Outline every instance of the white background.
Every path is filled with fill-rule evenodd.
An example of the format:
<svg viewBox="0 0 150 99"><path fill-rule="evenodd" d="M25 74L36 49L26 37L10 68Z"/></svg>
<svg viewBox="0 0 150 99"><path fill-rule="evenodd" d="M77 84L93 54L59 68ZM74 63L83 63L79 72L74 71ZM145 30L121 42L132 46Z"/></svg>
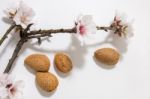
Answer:
<svg viewBox="0 0 150 99"><path fill-rule="evenodd" d="M93 15L94 20L96 24L101 26L109 24L113 18L116 10L124 12L128 15L128 19L130 20L134 19L133 28L134 26L134 36L127 45L119 40L114 40L110 43L105 42L105 40L109 34L102 31L98 31L94 38L87 42L88 45L81 47L78 40L75 36L68 34L62 34L54 35L54 37L50 38L50 43L45 39L40 47L35 42L27 42L22 49L18 58L14 64L13 72L12 73L16 76L16 80L24 80L26 84L24 91L24 98L27 99L93 99L150 99L150 48L149 44L150 40L150 34L149 29L150 25L150 1L148 0L24 0L28 5L32 6L36 13L36 22L37 24L35 28L40 28L44 29L53 28L70 28L73 26L75 18L81 13L85 14L89 14ZM36 86L35 81L35 76L32 70L28 69L24 66L24 62L25 56L38 52L45 54L50 58L51 62L51 66L49 71L57 76L59 80L59 85L56 91L51 93L47 93L41 90ZM122 56L119 62L116 66L111 67L105 66L96 62L93 58L93 54L96 49L104 47L112 47L118 50ZM64 75L59 72L54 68L53 63L53 58L56 52L61 52L68 53L72 60L74 65L72 72L68 74ZM17 38L9 36L9 39L6 40L0 48L0 73L4 70L9 58L10 57L17 42ZM11 0L0 0L0 18L4 17L3 11L8 5ZM0 35L2 36L9 26L1 20L0 23Z"/></svg>

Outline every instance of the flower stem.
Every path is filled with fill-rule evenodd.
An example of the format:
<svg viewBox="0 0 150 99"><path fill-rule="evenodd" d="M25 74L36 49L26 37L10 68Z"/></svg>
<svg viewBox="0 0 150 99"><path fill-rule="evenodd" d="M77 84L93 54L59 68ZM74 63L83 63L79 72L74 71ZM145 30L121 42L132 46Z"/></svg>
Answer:
<svg viewBox="0 0 150 99"><path fill-rule="evenodd" d="M108 30L112 30L112 28L110 27L103 27L97 26L97 28L96 26L97 30L103 30L107 32Z"/></svg>
<svg viewBox="0 0 150 99"><path fill-rule="evenodd" d="M15 28L16 24L12 24L10 27L3 36L0 41L0 47L3 42L7 37L10 32Z"/></svg>
<svg viewBox="0 0 150 99"><path fill-rule="evenodd" d="M31 31L26 35L28 35L28 39L36 38L48 36L51 36L51 34L62 33L76 33L76 28L74 27L75 28L67 29L55 29L43 30L39 30ZM97 30L103 30L107 32L108 30L112 30L112 28L110 27L103 27L97 26L97 28L96 26Z"/></svg>
<svg viewBox="0 0 150 99"><path fill-rule="evenodd" d="M44 34L51 33L49 34L54 33L52 34L59 33L75 33L76 31L76 29L74 28L70 28L72 29L56 29L42 30L30 31L29 35L28 33L29 37L31 35L41 34L46 33Z"/></svg>

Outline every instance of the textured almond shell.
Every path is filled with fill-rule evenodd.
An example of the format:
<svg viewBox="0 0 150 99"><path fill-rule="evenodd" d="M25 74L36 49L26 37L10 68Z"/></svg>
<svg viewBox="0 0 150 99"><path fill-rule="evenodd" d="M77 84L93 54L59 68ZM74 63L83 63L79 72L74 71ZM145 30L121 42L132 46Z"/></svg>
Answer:
<svg viewBox="0 0 150 99"><path fill-rule="evenodd" d="M28 65L30 67L36 71L41 71L45 72L49 70L50 65L50 61L48 57L46 55L38 54L33 54L29 56L25 59L24 63Z"/></svg>
<svg viewBox="0 0 150 99"><path fill-rule="evenodd" d="M51 73L47 72L37 72L36 75L36 81L37 83L40 87L41 88L46 91L49 92L50 92L56 89L59 83L57 78L56 77L56 76Z"/></svg>
<svg viewBox="0 0 150 99"><path fill-rule="evenodd" d="M70 71L71 71L73 66L72 67L72 62L70 58L65 54L61 53L57 53L55 56L54 61L55 65L57 68L59 70L64 73L66 73Z"/></svg>
<svg viewBox="0 0 150 99"><path fill-rule="evenodd" d="M98 61L108 65L114 65L118 63L120 56L120 54L115 50L111 48L101 48L103 49L99 49L95 51L94 55L95 57Z"/></svg>

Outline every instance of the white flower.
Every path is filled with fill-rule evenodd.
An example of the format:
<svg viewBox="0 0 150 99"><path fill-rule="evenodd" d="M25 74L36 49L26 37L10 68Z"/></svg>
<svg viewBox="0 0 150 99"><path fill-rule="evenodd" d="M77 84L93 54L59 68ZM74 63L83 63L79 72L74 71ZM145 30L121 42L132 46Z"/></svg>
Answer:
<svg viewBox="0 0 150 99"><path fill-rule="evenodd" d="M32 8L28 7L23 1L20 1L18 9L16 15L15 14L13 21L14 19L14 21L17 25L21 25L23 28L26 28L26 26L32 23L32 20L35 15L35 13Z"/></svg>
<svg viewBox="0 0 150 99"><path fill-rule="evenodd" d="M15 82L13 81L13 77L11 75L5 74L1 74L0 77L0 99L21 99L22 97L22 93L23 95L22 90L24 86L24 85L23 81L19 81Z"/></svg>
<svg viewBox="0 0 150 99"><path fill-rule="evenodd" d="M12 2L7 6L9 6L5 11L4 9L4 13L5 13L7 18L12 20L16 14L18 9L19 2L18 1L14 1Z"/></svg>
<svg viewBox="0 0 150 99"><path fill-rule="evenodd" d="M24 28L26 28L26 26L32 23L32 20L35 15L35 13L32 8L31 8L28 6L22 1L17 1L15 2L14 0L15 4L11 4L13 5L9 8L8 8L4 11L8 19L14 20L12 21L15 22L16 25L20 25Z"/></svg>
<svg viewBox="0 0 150 99"><path fill-rule="evenodd" d="M133 31L132 24L128 22L127 21L125 15L119 13L118 12L114 18L113 22L111 24L111 28L114 30L112 31L115 35L116 34L121 37L132 37L133 35Z"/></svg>
<svg viewBox="0 0 150 99"><path fill-rule="evenodd" d="M90 36L90 34L96 33L97 29L96 26L97 25L93 22L92 17L91 15L79 15L76 21L75 22L76 27L76 31L80 41L81 41L81 45L83 45L84 41L84 37Z"/></svg>

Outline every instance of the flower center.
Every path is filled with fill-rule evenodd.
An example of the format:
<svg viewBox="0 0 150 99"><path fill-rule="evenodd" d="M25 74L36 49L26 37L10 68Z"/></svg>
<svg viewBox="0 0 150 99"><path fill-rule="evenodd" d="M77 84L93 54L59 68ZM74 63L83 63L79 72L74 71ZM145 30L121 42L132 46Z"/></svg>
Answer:
<svg viewBox="0 0 150 99"><path fill-rule="evenodd" d="M116 18L118 17L115 17L113 23L112 22L111 26L114 30L114 33L119 35L121 37L122 36L126 36L127 27L129 27L127 25L120 23L123 22L119 19Z"/></svg>
<svg viewBox="0 0 150 99"><path fill-rule="evenodd" d="M9 89L11 86L12 88L12 84L7 84L9 85L5 85L7 86L5 87Z"/></svg>
<svg viewBox="0 0 150 99"><path fill-rule="evenodd" d="M14 94L16 90L14 86L13 88L13 84L10 84L6 85L6 87L10 92L12 95Z"/></svg>
<svg viewBox="0 0 150 99"><path fill-rule="evenodd" d="M14 95L16 91L14 87L13 87L11 89L10 87L10 92L13 96Z"/></svg>
<svg viewBox="0 0 150 99"><path fill-rule="evenodd" d="M84 35L86 31L85 26L81 25L79 28L80 34L83 35Z"/></svg>
<svg viewBox="0 0 150 99"><path fill-rule="evenodd" d="M9 16L9 18L14 18L15 14L16 16L17 11L13 11L15 12L8 12Z"/></svg>
<svg viewBox="0 0 150 99"><path fill-rule="evenodd" d="M21 16L21 22L24 23L26 22L27 18L25 16Z"/></svg>

